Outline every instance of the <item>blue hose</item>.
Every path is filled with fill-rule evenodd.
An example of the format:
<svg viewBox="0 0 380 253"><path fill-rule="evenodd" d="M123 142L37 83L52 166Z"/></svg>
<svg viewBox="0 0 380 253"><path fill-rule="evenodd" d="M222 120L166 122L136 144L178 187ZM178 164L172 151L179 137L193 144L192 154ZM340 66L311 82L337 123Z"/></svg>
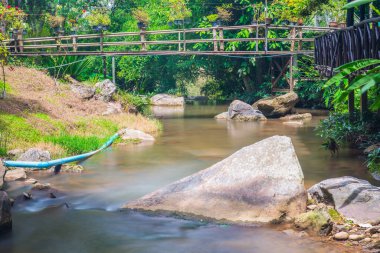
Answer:
<svg viewBox="0 0 380 253"><path fill-rule="evenodd" d="M94 151L79 155L49 161L43 162L39 162L17 161L3 161L4 166L9 167L33 168L36 169L44 169L64 164L74 162L78 162L87 159L92 156L110 146L119 136L118 132L117 134L114 135L105 143L98 149Z"/></svg>

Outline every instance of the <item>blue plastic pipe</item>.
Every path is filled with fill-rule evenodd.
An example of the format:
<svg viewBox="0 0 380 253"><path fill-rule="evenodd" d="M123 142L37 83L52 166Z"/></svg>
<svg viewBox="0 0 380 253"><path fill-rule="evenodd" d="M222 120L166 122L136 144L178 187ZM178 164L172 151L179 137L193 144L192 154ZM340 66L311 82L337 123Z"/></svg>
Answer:
<svg viewBox="0 0 380 253"><path fill-rule="evenodd" d="M114 135L105 143L98 149L94 151L79 155L64 158L43 162L39 162L17 161L3 161L4 166L9 167L20 167L25 168L44 169L68 163L74 162L78 162L89 158L90 157L103 150L110 146L119 136L118 132L117 134Z"/></svg>

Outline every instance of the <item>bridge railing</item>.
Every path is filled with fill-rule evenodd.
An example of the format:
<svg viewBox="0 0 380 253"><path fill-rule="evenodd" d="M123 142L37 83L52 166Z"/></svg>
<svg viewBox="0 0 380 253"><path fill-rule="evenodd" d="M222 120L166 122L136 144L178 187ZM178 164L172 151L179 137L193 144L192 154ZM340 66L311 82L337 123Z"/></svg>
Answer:
<svg viewBox="0 0 380 253"><path fill-rule="evenodd" d="M125 55L132 54L209 54L227 53L240 54L289 54L289 51L296 53L308 53L312 52L314 39L317 35L335 30L334 28L324 27L296 26L277 26L261 24L256 25L234 26L224 26L205 28L200 28L165 30L152 31L142 30L135 32L102 33L98 34L69 35L50 37L28 38L23 38L21 33L6 42L9 49L14 55L62 55L66 54L77 55L107 55L111 54L116 55L121 54ZM289 49L273 50L272 44L280 42L287 45ZM254 43L246 47L247 49L243 51L238 51L239 46L235 47L233 43L243 44ZM274 32L281 32L283 37L279 38L274 38L270 34ZM246 37L238 36L238 33L244 33ZM155 45L162 45L156 48ZM193 47L196 43L198 47Z"/></svg>
<svg viewBox="0 0 380 253"><path fill-rule="evenodd" d="M369 58L380 59L380 17L366 20L351 27L330 33L328 33L315 39L315 62L320 72L326 76L331 76L333 73L333 69L344 64L357 60Z"/></svg>

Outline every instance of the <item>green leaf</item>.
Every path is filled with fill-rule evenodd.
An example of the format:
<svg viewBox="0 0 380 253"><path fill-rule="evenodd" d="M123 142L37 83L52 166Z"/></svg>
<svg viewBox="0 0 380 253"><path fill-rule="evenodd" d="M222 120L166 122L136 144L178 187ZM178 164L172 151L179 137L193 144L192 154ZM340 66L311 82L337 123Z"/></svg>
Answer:
<svg viewBox="0 0 380 253"><path fill-rule="evenodd" d="M352 8L356 7L372 2L376 1L374 0L356 0L354 1L349 3L343 6L343 10Z"/></svg>
<svg viewBox="0 0 380 253"><path fill-rule="evenodd" d="M373 81L376 83L375 79L376 80L378 81L380 78L380 73L370 73L370 70L367 74L359 76L353 80L353 81L349 87L348 90L354 90L360 88L370 82L374 82Z"/></svg>
<svg viewBox="0 0 380 253"><path fill-rule="evenodd" d="M365 60L360 60L345 64L337 68L336 70L341 71L326 82L326 83L323 87L324 89L334 84L339 85L347 75L349 75L357 71L372 65L379 64L380 64L380 60L376 59L363 59Z"/></svg>

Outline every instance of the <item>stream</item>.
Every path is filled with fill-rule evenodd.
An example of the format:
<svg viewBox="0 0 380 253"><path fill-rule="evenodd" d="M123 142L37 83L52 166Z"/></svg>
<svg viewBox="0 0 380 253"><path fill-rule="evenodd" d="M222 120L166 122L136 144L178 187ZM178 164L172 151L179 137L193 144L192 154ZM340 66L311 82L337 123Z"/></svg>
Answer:
<svg viewBox="0 0 380 253"><path fill-rule="evenodd" d="M324 116L316 116L301 127L285 125L279 120L269 120L265 122L232 122L212 119L214 115L227 110L227 105L211 105L205 106L187 105L185 110L169 109L154 111L163 123L163 131L154 144L122 145L114 146L84 162L85 172L81 174L68 174L52 175L45 173L36 173L32 176L43 183L48 183L65 194L55 199L32 200L13 208L13 232L5 238L0 238L0 253L51 253L81 252L86 253L110 252L114 253L151 252L192 252L197 253L206 252L305 253L329 253L342 251L334 245L306 238L292 238L272 228L218 224L178 219L172 217L150 216L133 212L120 211L119 208L124 204L172 182L206 168L230 155L241 148L273 135L286 135L291 137L304 173L306 188L326 178L350 175L368 180L372 183L376 184L366 170L363 159L357 158L357 150L342 149L337 157L331 157L330 153L321 147L322 140L317 136L314 128ZM29 188L13 183L8 193L13 198Z"/></svg>

